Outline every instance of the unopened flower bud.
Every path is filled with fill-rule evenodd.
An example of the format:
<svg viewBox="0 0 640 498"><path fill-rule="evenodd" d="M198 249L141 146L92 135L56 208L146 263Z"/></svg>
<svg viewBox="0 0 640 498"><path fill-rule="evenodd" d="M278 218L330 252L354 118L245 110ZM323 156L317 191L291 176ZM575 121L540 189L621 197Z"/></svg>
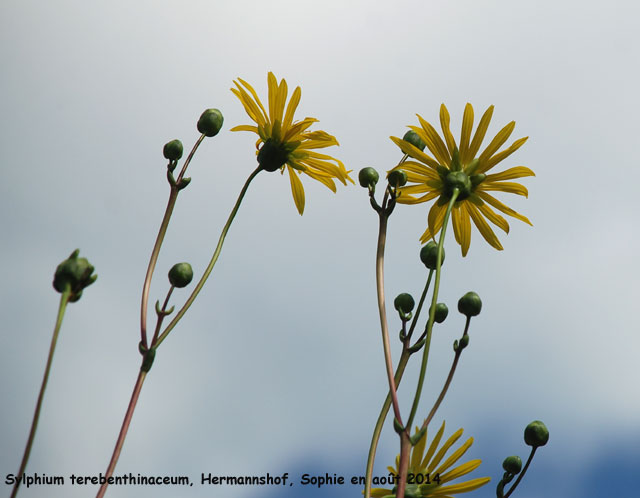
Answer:
<svg viewBox="0 0 640 498"><path fill-rule="evenodd" d="M172 285L178 288L182 288L188 285L191 281L193 277L193 271L191 266L189 263L183 262L174 265L170 270L168 274L169 280Z"/></svg>
<svg viewBox="0 0 640 498"><path fill-rule="evenodd" d="M79 252L77 248L69 257L57 266L54 276L53 285L56 290L61 293L66 291L70 291L69 298L69 302L75 302L79 300L82 294L83 289L95 282L97 275L92 275L94 268L86 258L78 258Z"/></svg>
<svg viewBox="0 0 640 498"><path fill-rule="evenodd" d="M520 457L515 455L507 457L504 461L502 465L504 470L509 473L515 475L521 472L522 466L522 461Z"/></svg>
<svg viewBox="0 0 640 498"><path fill-rule="evenodd" d="M477 293L473 292L468 292L463 296L462 296L458 302L458 308L459 312L469 317L476 316L481 312L482 306L482 302L480 298Z"/></svg>
<svg viewBox="0 0 640 498"><path fill-rule="evenodd" d="M217 109L208 109L203 112L198 121L197 126L198 131L208 137L212 137L218 134L223 124L223 114Z"/></svg>
<svg viewBox="0 0 640 498"><path fill-rule="evenodd" d="M434 318L435 323L440 323L444 322L448 315L448 308L445 303L437 303L435 307Z"/></svg>
<svg viewBox="0 0 640 498"><path fill-rule="evenodd" d="M166 159L171 160L177 160L181 158L183 154L183 145L181 141L176 139L165 144L163 150L163 154Z"/></svg>
<svg viewBox="0 0 640 498"><path fill-rule="evenodd" d="M400 169L398 169L390 172L387 177L389 185L393 187L401 187L407 183L407 176L406 172Z"/></svg>
<svg viewBox="0 0 640 498"><path fill-rule="evenodd" d="M364 188L372 188L376 185L379 180L379 174L374 168L370 167L366 167L361 169L358 175L360 185Z"/></svg>
<svg viewBox="0 0 640 498"><path fill-rule="evenodd" d="M423 151L426 145L425 143L419 136L415 131L411 130L407 131L403 137L403 139L422 151Z"/></svg>
<svg viewBox="0 0 640 498"><path fill-rule="evenodd" d="M420 251L420 258L423 263L429 269L434 270L436 269L438 248L437 244L433 241L429 241ZM445 258L445 251L443 246L442 250L441 267L444 262Z"/></svg>
<svg viewBox="0 0 640 498"><path fill-rule="evenodd" d="M527 425L524 432L524 439L526 444L530 446L535 447L544 446L548 442L549 436L549 432L544 423L538 420L536 420Z"/></svg>
<svg viewBox="0 0 640 498"><path fill-rule="evenodd" d="M406 293L400 293L394 300L394 306L397 311L402 314L407 314L411 312L415 306L415 302L413 298L410 294Z"/></svg>

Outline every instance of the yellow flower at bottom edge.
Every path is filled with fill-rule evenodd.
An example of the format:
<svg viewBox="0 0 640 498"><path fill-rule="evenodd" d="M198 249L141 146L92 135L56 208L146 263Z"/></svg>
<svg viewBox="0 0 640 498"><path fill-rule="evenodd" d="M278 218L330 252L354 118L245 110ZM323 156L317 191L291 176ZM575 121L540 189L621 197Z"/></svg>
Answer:
<svg viewBox="0 0 640 498"><path fill-rule="evenodd" d="M470 245L472 220L485 240L496 249L503 250L502 245L486 220L488 220L508 234L509 225L505 219L494 211L491 207L531 225L528 219L494 198L489 192L498 191L528 196L528 190L519 183L505 181L528 176L535 176L533 171L523 166L516 166L499 173L485 174L523 145L528 137L520 138L507 148L499 152L499 148L507 141L515 126L514 120L502 128L480 155L476 157L486 134L493 111L493 106L489 107L480 120L475 134L471 138L474 116L472 105L467 103L464 111L459 149L450 130L450 119L448 111L443 103L440 109L440 119L444 142L435 129L418 114L420 127L410 126L434 156L430 156L408 141L395 137L390 137L402 151L417 161L406 161L395 168L406 171L409 185L400 188L399 203L416 204L439 198L428 213L428 227L420 239L423 244L434 237L441 230L448 203L455 187L461 191L454 205L451 215L455 239L460 244L463 256L467 254Z"/></svg>
<svg viewBox="0 0 640 498"><path fill-rule="evenodd" d="M410 456L408 475L408 482L405 493L405 498L453 498L452 495L463 493L475 490L489 482L490 478L478 478L456 484L446 484L475 470L482 462L478 459L469 461L454 468L450 468L464 455L473 442L472 436L468 440L443 461L447 452L463 434L463 428L457 431L438 449L445 427L444 421L441 427L425 453L427 437L426 433L412 449ZM395 498L396 488L392 489L373 488L371 494L371 498ZM396 467L387 467L394 476L398 476L399 455L396 459Z"/></svg>
<svg viewBox="0 0 640 498"><path fill-rule="evenodd" d="M314 150L339 144L335 137L323 131L308 131L309 127L319 120L307 117L300 121L294 121L294 114L299 103L301 95L301 87L296 87L285 109L288 91L287 82L283 79L278 83L273 73L268 72L268 113L252 86L240 78L234 82L236 88L230 89L240 100L249 116L257 125L242 125L234 127L231 131L252 131L260 137L256 143L258 163L265 171L288 170L293 197L298 211L302 216L305 205L305 193L299 175L303 173L322 183L336 193L335 178L345 185L347 180L353 182L342 162L328 155L319 153Z"/></svg>

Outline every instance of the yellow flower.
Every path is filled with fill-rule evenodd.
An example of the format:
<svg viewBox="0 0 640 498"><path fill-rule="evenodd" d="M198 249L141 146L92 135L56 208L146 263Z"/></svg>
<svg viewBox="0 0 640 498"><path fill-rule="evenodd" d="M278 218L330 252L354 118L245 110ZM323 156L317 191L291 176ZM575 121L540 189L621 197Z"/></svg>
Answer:
<svg viewBox="0 0 640 498"><path fill-rule="evenodd" d="M475 490L489 482L490 478L478 478L456 484L445 484L475 470L482 462L478 459L469 461L454 468L451 468L464 454L474 441L470 438L442 462L446 453L463 434L463 428L457 431L438 449L445 427L444 421L441 427L425 453L427 434L424 435L411 451L405 498L427 498L431 497L450 498L454 495ZM371 494L371 498L395 497L395 489L389 489L373 488ZM394 476L398 476L399 455L396 459L396 467L387 467Z"/></svg>
<svg viewBox="0 0 640 498"><path fill-rule="evenodd" d="M451 216L455 238L461 247L463 256L468 252L471 236L471 219L488 244L501 251L502 246L486 219L508 234L510 224L491 208L530 224L529 220L493 197L489 192L498 191L528 196L528 190L520 183L505 181L528 176L535 176L533 171L523 166L516 166L499 173L487 174L487 172L522 146L528 137L518 139L510 146L498 153L499 148L507 141L515 126L514 120L501 129L485 149L477 156L490 122L494 106L489 107L480 120L475 135L471 136L474 118L473 107L467 103L464 111L459 149L450 130L450 116L444 104L440 107L440 119L444 142L435 128L418 115L421 127L409 126L420 138L434 157L430 156L409 142L396 137L391 137L401 150L417 161L408 160L395 168L406 171L410 185L400 188L401 195L396 202L408 204L415 204L439 198L429 211L427 228L420 240L424 243L435 236L441 228L448 203L455 187L459 189L460 193L454 205Z"/></svg>
<svg viewBox="0 0 640 498"><path fill-rule="evenodd" d="M231 131L251 131L260 136L256 143L258 163L265 171L288 170L294 201L299 213L303 214L305 203L305 194L299 175L303 173L322 183L336 193L334 178L346 185L346 180L353 182L342 162L328 155L319 153L314 150L339 144L335 137L323 131L307 131L310 126L319 120L307 117L300 121L294 121L294 114L299 103L301 95L301 87L296 87L285 110L288 91L284 78L278 83L273 73L268 72L268 113L252 86L240 78L234 82L236 88L230 89L240 100L249 116L258 126L244 125L234 127Z"/></svg>

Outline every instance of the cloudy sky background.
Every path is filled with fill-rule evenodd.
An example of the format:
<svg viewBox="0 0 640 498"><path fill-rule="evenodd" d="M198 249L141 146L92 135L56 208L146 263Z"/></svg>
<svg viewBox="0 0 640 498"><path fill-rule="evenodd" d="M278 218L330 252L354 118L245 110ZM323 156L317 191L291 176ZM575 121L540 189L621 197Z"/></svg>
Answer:
<svg viewBox="0 0 640 498"><path fill-rule="evenodd" d="M162 144L177 137L189 148L198 135L194 125L203 109L217 106L225 115L224 131L203 144L189 169L192 183L180 196L152 286L152 302L165 296L165 273L174 262L190 261L198 275L207 264L220 231L245 179L255 166L253 134L227 131L249 120L229 89L234 78L243 77L266 98L266 73L270 71L303 89L298 117L313 116L342 143L333 153L355 172L367 165L385 172L401 157L388 135L401 136L418 113L436 124L442 101L450 110L454 135L458 135L464 104L471 101L478 117L490 104L496 105L490 135L515 119L514 138L530 136L528 143L504 163L504 168L523 164L538 175L523 181L531 192L528 200L505 194L499 197L532 220L534 228L514 220L502 252L493 251L474 231L469 255L464 259L450 238L440 295L453 311L462 293L477 290L484 302L450 392L435 421L447 420L448 433L462 426L475 440L468 457L484 459L475 476L491 476L494 482L473 496L493 497L505 455L528 455L521 432L530 420L543 419L552 434L515 496L635 497L631 479L640 462L640 398L638 391L638 220L637 116L640 111L637 32L640 7L632 1L395 1L376 5L367 1L179 2L175 1L45 2L4 0L0 6L1 196L2 260L0 360L0 476L16 472L30 425L59 300L50 283L56 265L78 246L100 277L65 317L28 471L50 475L97 474L105 470L139 368L139 298L147 262L168 196ZM371 432L386 390L374 288L376 218L360 186L340 187L337 195L306 180L307 207L303 218L296 213L287 177L263 173L252 184L211 279L184 320L161 347L142 393L116 472L192 476L194 488L111 488L109 497L360 496L360 488L211 488L198 485L201 472L225 475L335 473L348 477L363 473ZM426 274L417 257L428 206L399 206L390 220L386 272L387 294L420 293ZM435 332L422 412L425 416L449 369L452 341L461 334L462 317L454 312ZM95 488L23 488L21 497L91 497ZM383 435L376 470L381 475L397 453L397 438L389 423ZM409 367L400 395L407 410L418 370ZM174 293L178 305L188 294Z"/></svg>

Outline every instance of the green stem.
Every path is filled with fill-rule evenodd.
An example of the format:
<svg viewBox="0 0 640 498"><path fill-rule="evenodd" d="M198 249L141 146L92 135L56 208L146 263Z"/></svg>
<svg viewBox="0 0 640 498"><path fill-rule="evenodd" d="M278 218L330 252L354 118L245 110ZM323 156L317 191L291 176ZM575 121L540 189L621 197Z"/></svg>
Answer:
<svg viewBox="0 0 640 498"><path fill-rule="evenodd" d="M177 314L158 338L156 343L156 347L160 345L170 332L177 324L189 308L201 290L212 271L220 254L226 236L240 206L246 192L251 182L262 169L259 165L249 176L246 181L220 235L219 240L211 259L203 275L190 296Z"/></svg>
<svg viewBox="0 0 640 498"><path fill-rule="evenodd" d="M101 486L95 498L102 498L106 492L109 484L108 481L113 474L123 446L137 402L139 398L140 392L147 373L141 369L139 372L132 394L121 428L112 456L105 474L105 481Z"/></svg>
<svg viewBox="0 0 640 498"><path fill-rule="evenodd" d="M69 299L71 292L71 288L67 287L60 297L59 307L50 347L44 375L41 386L36 406L28 439L16 480L12 491L11 498L16 498L25 469L27 465L32 447L38 423L44 395L46 388L52 363L56 345L64 315Z"/></svg>
<svg viewBox="0 0 640 498"><path fill-rule="evenodd" d="M391 398L395 417L400 424L402 423L394 378L386 313L384 289L384 256L386 237L388 215L386 211L389 194L389 188L385 192L381 210L379 214L379 230L377 246L376 263L376 288L380 322L382 337L385 363Z"/></svg>
<svg viewBox="0 0 640 498"><path fill-rule="evenodd" d="M410 415L406 427L411 427L417 410L423 386L428 360L431 339L440 282L443 246L449 219L453 206L459 194L459 189L455 188L446 210L443 222L442 229L438 244L438 248L436 264L436 274L432 299L429 315L429 318L426 329L427 332L418 382Z"/></svg>
<svg viewBox="0 0 640 498"><path fill-rule="evenodd" d="M177 185L179 185L197 149L204 139L206 135L202 134L194 145L185 162L180 172L176 181L176 185L172 185L166 209L152 252L144 281L141 302L141 339L142 345L146 348L148 347L147 338L147 315L150 287L153 274L161 248L177 198L179 191Z"/></svg>
<svg viewBox="0 0 640 498"><path fill-rule="evenodd" d="M509 498L520 482L523 478L534 456L537 447L533 446L531 452L524 467L522 471L519 475L516 481L504 497L505 498Z"/></svg>
<svg viewBox="0 0 640 498"><path fill-rule="evenodd" d="M426 284L422 294L417 308L415 313L408 333L406 338L411 338L414 330L417 323L418 318L422 309L425 298L428 291L434 270L430 270L428 276Z"/></svg>
<svg viewBox="0 0 640 498"><path fill-rule="evenodd" d="M368 455L366 470L365 485L365 489L364 494L365 498L370 498L372 476L375 457L380 436L386 417L390 408L392 399L391 392L389 392L386 397L375 426ZM410 354L406 348L402 351L394 378L396 386L399 385L409 358Z"/></svg>
<svg viewBox="0 0 640 498"><path fill-rule="evenodd" d="M431 421L444 398L452 381L463 348L459 347L455 352L454 359L447 378L439 396L438 397L427 417L424 421L421 428L423 429L427 427ZM469 315L466 320L465 328L463 333L463 337L467 335L471 317Z"/></svg>

